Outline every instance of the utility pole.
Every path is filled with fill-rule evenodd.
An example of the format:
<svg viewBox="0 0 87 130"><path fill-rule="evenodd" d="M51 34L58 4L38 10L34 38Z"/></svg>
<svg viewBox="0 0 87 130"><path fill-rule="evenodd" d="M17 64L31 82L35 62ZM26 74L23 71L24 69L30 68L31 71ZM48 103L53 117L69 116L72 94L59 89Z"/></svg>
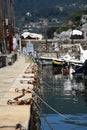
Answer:
<svg viewBox="0 0 87 130"><path fill-rule="evenodd" d="M2 53L5 52L5 44L4 44L6 32L5 27L5 0L0 0L0 50Z"/></svg>
<svg viewBox="0 0 87 130"><path fill-rule="evenodd" d="M9 38L10 48L10 52L14 51L13 50L13 43L14 29L14 0L7 0L8 2L8 24L9 34Z"/></svg>

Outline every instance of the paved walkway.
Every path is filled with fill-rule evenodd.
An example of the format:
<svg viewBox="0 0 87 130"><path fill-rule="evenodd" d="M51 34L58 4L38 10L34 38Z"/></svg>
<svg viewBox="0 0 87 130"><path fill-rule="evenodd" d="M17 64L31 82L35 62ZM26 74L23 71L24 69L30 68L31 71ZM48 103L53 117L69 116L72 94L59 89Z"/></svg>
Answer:
<svg viewBox="0 0 87 130"><path fill-rule="evenodd" d="M14 97L19 96L19 95L20 94L15 92L15 88L20 88L18 87L24 88L22 87L27 87L30 85L26 84L20 84L19 78L22 77L23 74L26 69L31 64L31 60L30 62L29 59L27 63L27 58L26 58L23 56L19 56L17 60L13 65L4 67L2 68L0 68L0 130L12 130L16 129L14 128L17 123L19 123L23 125L26 129L28 129L28 125L30 117L30 105L8 105L7 102L9 99L13 99ZM30 93L28 96L28 98L32 96Z"/></svg>

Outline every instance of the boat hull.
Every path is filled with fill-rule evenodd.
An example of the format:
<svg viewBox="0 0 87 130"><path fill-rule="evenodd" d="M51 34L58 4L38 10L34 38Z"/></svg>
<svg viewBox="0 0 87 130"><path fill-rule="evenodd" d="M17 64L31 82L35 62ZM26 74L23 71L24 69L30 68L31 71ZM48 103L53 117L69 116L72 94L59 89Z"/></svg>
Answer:
<svg viewBox="0 0 87 130"><path fill-rule="evenodd" d="M54 60L52 63L53 67L57 67L62 68L63 66L63 62L61 61Z"/></svg>

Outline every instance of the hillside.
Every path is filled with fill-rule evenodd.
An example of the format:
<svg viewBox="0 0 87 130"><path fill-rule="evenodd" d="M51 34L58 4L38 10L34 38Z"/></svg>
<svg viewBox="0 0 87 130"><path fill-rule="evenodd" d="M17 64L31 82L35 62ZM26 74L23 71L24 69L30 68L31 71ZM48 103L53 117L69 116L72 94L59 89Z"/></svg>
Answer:
<svg viewBox="0 0 87 130"><path fill-rule="evenodd" d="M32 12L39 12L39 14L42 13L42 11L43 11L47 10L48 11L47 9L50 8L55 8L62 7L65 8L63 9L67 11L67 9L70 9L72 11L83 8L85 8L83 7L87 5L87 0L37 0L39 1L35 0L30 1L32 0L20 0L22 1L18 0L15 0L15 12L16 16L20 15L19 16L24 14L29 11ZM41 11L38 10L43 10L40 12Z"/></svg>
<svg viewBox="0 0 87 130"><path fill-rule="evenodd" d="M30 21L36 21L41 18L45 18L49 19L49 20L53 18L55 19L55 18L59 20L60 21L64 21L69 20L71 14L74 12L79 11L77 10L87 9L87 0L17 0L13 1L16 3L14 3L15 9L15 19L18 20L23 19L24 17L25 21L29 22ZM28 17L28 19L25 14L27 13L28 12L30 13L32 17Z"/></svg>

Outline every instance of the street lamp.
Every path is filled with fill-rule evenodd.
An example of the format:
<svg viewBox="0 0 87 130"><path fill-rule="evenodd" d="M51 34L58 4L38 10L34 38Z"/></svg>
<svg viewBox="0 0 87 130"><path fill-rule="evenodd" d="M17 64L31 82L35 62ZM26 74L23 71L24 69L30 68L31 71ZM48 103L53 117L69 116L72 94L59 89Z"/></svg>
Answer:
<svg viewBox="0 0 87 130"><path fill-rule="evenodd" d="M45 32L46 44L46 51L48 49L47 44L47 32L48 20L46 18L44 21Z"/></svg>

